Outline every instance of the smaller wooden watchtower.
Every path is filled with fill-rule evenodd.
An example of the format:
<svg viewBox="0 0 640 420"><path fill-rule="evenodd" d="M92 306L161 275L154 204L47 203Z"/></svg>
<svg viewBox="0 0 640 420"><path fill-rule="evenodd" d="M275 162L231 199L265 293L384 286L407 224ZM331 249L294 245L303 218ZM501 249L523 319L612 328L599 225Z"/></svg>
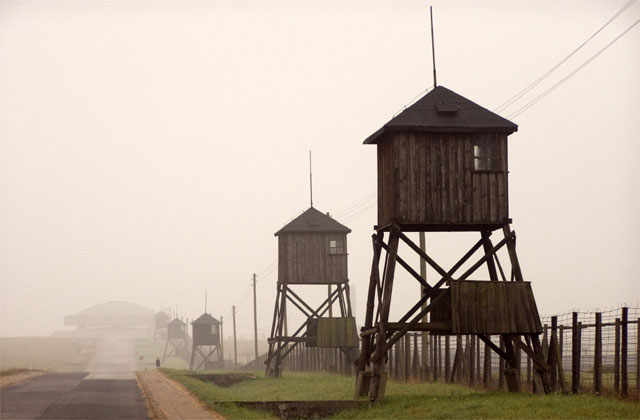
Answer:
<svg viewBox="0 0 640 420"><path fill-rule="evenodd" d="M192 322L192 334L193 344L189 368L191 370L206 369L223 367L223 356L221 350L221 322L216 319L208 313L204 313L198 318Z"/></svg>
<svg viewBox="0 0 640 420"><path fill-rule="evenodd" d="M157 339L166 339L167 333L167 326L171 318L163 311L158 311L154 316L154 344Z"/></svg>
<svg viewBox="0 0 640 420"><path fill-rule="evenodd" d="M163 364L166 357L178 357L185 358L187 354L187 335L186 324L180 319L177 317L167 324L167 339L163 356Z"/></svg>
<svg viewBox="0 0 640 420"><path fill-rule="evenodd" d="M274 234L278 239L278 273L277 294L266 362L266 375L280 377L282 361L300 342L309 347L339 348L346 356L349 364L354 358L358 343L355 319L352 314L349 293L347 257L347 234L352 231L328 215L311 207ZM294 287L307 287L316 286L318 292L323 293L319 286L325 286L328 290L327 297L316 309L311 306L294 291ZM305 322L290 335L286 325L287 301L304 314ZM336 302L339 307L339 316L334 317L332 307Z"/></svg>

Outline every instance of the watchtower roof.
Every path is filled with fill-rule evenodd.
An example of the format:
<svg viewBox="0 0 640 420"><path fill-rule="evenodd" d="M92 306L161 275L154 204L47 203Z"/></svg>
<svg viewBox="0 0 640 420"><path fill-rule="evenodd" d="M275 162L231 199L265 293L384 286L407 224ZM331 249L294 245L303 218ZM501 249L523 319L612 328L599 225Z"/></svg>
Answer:
<svg viewBox="0 0 640 420"><path fill-rule="evenodd" d="M166 325L171 326L176 326L185 325L185 323L181 320L179 318L175 318Z"/></svg>
<svg viewBox="0 0 640 420"><path fill-rule="evenodd" d="M295 233L350 233L351 230L334 219L312 207L310 208L294 219L274 234L278 236L282 234Z"/></svg>
<svg viewBox="0 0 640 420"><path fill-rule="evenodd" d="M208 313L204 313L190 324L195 325L219 325L222 323L216 319L209 314Z"/></svg>
<svg viewBox="0 0 640 420"><path fill-rule="evenodd" d="M442 86L438 86L392 119L365 140L363 144L377 144L382 135L391 131L405 130L429 132L501 132L509 134L517 131L517 125L458 94Z"/></svg>

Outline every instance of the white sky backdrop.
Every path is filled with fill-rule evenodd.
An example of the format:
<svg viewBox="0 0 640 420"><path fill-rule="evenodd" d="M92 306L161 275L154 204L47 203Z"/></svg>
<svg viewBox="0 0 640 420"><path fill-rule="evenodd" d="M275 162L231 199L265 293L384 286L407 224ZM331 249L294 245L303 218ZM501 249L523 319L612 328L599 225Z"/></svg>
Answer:
<svg viewBox="0 0 640 420"><path fill-rule="evenodd" d="M432 83L428 3L417 1L284 2L150 1L0 1L0 6L0 335L44 335L62 327L62 316L108 300L132 301L156 309L171 306L190 319L202 314L204 289L209 291L209 310L230 320L231 304L239 305L238 328L241 335L252 336L250 276L264 271L277 256L277 240L272 234L308 205L308 150L313 150L315 208L337 214L376 192L375 146L362 146L362 141ZM640 272L640 138L640 29L639 25L566 83L515 120L520 130L510 137L510 211L525 279L531 281L541 314L638 304ZM626 3L622 1L434 1L438 82L491 110L498 106L572 51ZM356 290L357 317L363 321L372 249L370 239L376 216L375 207L355 218L341 220L354 231L349 235L349 276ZM563 68L535 91L536 95L578 66L640 17L640 4L634 4ZM460 234L428 234L428 250L442 266L451 266L477 237ZM268 335L275 296L276 271L258 282L259 332ZM394 296L395 314L418 297L418 283L401 275Z"/></svg>

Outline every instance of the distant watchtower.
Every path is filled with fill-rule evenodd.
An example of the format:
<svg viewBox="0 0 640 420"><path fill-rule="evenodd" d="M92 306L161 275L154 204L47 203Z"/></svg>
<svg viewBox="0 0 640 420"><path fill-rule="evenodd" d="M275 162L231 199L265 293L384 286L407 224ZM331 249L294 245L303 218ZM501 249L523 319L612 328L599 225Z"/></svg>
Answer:
<svg viewBox="0 0 640 420"><path fill-rule="evenodd" d="M154 316L154 344L158 338L162 339L166 338L167 332L167 325L170 321L170 317L163 311L158 311Z"/></svg>
<svg viewBox="0 0 640 420"><path fill-rule="evenodd" d="M209 314L205 313L191 323L193 330L192 334L193 344L189 369L193 371L196 359L200 359L194 370L198 370L201 366L205 369L214 368L219 368L223 367L223 356L221 352L220 322Z"/></svg>
<svg viewBox="0 0 640 420"><path fill-rule="evenodd" d="M350 305L347 265L347 235L351 230L330 217L311 207L274 234L278 237L278 273L277 294L266 362L266 375L280 377L282 359L299 344L303 343L308 347L318 347L339 348L346 356L349 364L354 357L354 352L358 345L356 326ZM292 286L324 286L328 288L327 297L318 308L314 309L308 304L293 290ZM288 334L287 319L287 301L304 314L306 321L292 334ZM339 308L339 316L334 318L332 308L337 301Z"/></svg>
<svg viewBox="0 0 640 420"><path fill-rule="evenodd" d="M507 361L507 385L512 392L520 389L514 345L520 348L537 361L537 382L547 390L546 374L548 367L543 360L538 336L542 329L530 284L524 281L516 253L515 233L510 230L508 199L508 170L507 137L518 129L516 125L442 86L438 86L366 139L364 143L377 145L378 185L378 221L373 238L374 254L368 294L366 318L361 334L363 341L356 386L356 395L368 394L372 402L383 397L385 376L384 372L385 354L408 331L430 331L437 334L475 334ZM456 232L479 232L480 239L451 269L445 270L407 236L405 232ZM396 263L406 269L423 287L423 296L396 322L388 322ZM400 240L404 243L441 276L437 282L430 284L397 253ZM506 275L496 253L506 245L512 270ZM468 281L470 276L482 266L487 266L490 281ZM482 254L477 262L462 274L455 274L479 249ZM488 338L488 334L500 334L504 339L506 351L499 350ZM495 246L489 237L497 230L502 230L504 237ZM383 249L387 254L385 267L381 278L379 265ZM431 322L422 322L429 313ZM520 336L525 336L527 345L521 340Z"/></svg>
<svg viewBox="0 0 640 420"><path fill-rule="evenodd" d="M163 356L163 364L166 357L177 357L186 358L187 350L187 337L186 324L180 319L177 317L167 324L167 340Z"/></svg>

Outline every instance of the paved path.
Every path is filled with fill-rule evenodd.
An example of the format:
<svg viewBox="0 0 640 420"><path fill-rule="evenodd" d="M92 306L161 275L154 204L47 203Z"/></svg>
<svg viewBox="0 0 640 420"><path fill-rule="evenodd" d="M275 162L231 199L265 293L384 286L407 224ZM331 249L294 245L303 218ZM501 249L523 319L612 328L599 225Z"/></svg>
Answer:
<svg viewBox="0 0 640 420"><path fill-rule="evenodd" d="M150 418L145 399L138 385L135 373L136 365L131 337L121 336L107 336L100 340L94 359L88 365L89 372L63 373L52 373L43 375L28 381L0 388L0 418L4 420L23 419L110 419L117 420Z"/></svg>
<svg viewBox="0 0 640 420"><path fill-rule="evenodd" d="M87 379L87 372L77 373L52 373L37 377L27 382L5 387L0 390L0 418L4 420L23 419L111 419L115 420L134 419L145 419L149 418L147 406L135 379L122 380L104 379Z"/></svg>
<svg viewBox="0 0 640 420"><path fill-rule="evenodd" d="M141 371L137 372L140 383L149 401L153 413L158 419L179 420L198 420L225 419L221 415L207 409L197 400L181 385L171 380L157 370L150 371Z"/></svg>

